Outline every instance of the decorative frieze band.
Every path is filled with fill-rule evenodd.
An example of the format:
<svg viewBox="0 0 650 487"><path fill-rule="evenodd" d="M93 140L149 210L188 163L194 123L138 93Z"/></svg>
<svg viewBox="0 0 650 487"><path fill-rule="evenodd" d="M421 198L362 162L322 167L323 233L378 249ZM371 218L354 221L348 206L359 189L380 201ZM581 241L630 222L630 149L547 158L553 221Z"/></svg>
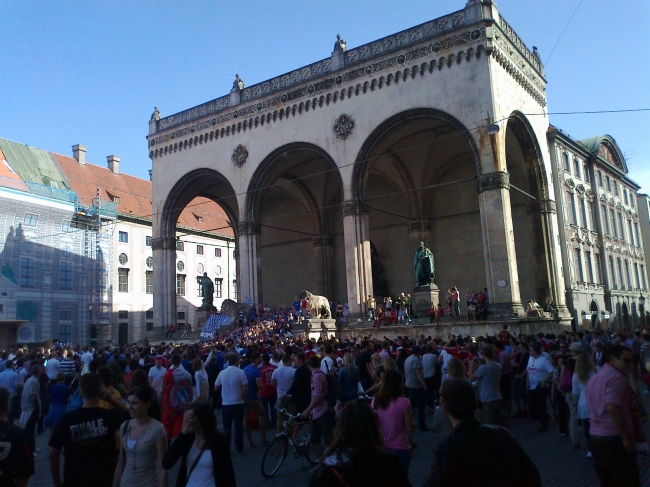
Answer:
<svg viewBox="0 0 650 487"><path fill-rule="evenodd" d="M418 220L416 221L409 222L409 232L427 232L432 230L432 222L428 220Z"/></svg>
<svg viewBox="0 0 650 487"><path fill-rule="evenodd" d="M509 173L502 171L485 174L478 177L478 192L480 193L491 190L498 189L510 189Z"/></svg>
<svg viewBox="0 0 650 487"><path fill-rule="evenodd" d="M237 226L239 235L261 235L261 223L253 221L243 221L239 222Z"/></svg>
<svg viewBox="0 0 650 487"><path fill-rule="evenodd" d="M330 236L320 236L318 237L314 237L313 240L313 246L316 247L323 246L327 246L332 247L334 244L333 238Z"/></svg>
<svg viewBox="0 0 650 487"><path fill-rule="evenodd" d="M152 239L152 250L156 251L157 250L176 250L176 240L173 236L169 238L162 238Z"/></svg>
<svg viewBox="0 0 650 487"><path fill-rule="evenodd" d="M352 216L364 214L368 214L368 209L366 205L362 201L356 200L349 200L344 202L342 206L342 210L343 216Z"/></svg>
<svg viewBox="0 0 650 487"><path fill-rule="evenodd" d="M548 214L553 213L553 214L557 212L556 207L556 202L553 200L537 200L530 203L530 209L531 213L537 213Z"/></svg>

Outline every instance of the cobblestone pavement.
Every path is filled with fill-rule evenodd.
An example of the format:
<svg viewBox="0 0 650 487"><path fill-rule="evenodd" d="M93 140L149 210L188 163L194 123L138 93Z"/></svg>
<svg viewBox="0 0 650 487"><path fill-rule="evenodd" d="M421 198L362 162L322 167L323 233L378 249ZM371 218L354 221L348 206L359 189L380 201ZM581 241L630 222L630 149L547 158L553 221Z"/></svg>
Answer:
<svg viewBox="0 0 650 487"><path fill-rule="evenodd" d="M520 419L510 421L509 429L524 448L537 466L542 476L544 486L563 487L575 486L584 487L599 486L598 480L594 472L592 460L586 457L587 451L583 435L582 440L583 448L576 450L572 449L568 437L564 438L560 437L557 423L552 420L547 431L543 433L536 433L538 423ZM303 460L305 468L301 468L301 460L294 459L290 452L279 471L272 479L266 480L262 477L260 470L261 460L265 448L259 445L259 432L254 434L253 438L258 444L255 448L245 450L244 454L236 454L233 447L233 461L239 487L285 487L289 484L293 487L307 486L310 475L307 462ZM414 439L419 444L414 452L409 474L410 480L414 487L421 486L427 475L432 450L440 439L436 433L415 431ZM35 459L36 473L29 483L30 487L43 487L52 485L47 454L47 435L37 436L37 447L42 450ZM640 465L641 486L650 486L650 461ZM650 395L643 395L646 410L650 412ZM171 472L169 486L175 485L176 469ZM650 420L645 425L646 436L650 439ZM270 432L269 439L273 437L274 430ZM431 424L431 415L427 419Z"/></svg>

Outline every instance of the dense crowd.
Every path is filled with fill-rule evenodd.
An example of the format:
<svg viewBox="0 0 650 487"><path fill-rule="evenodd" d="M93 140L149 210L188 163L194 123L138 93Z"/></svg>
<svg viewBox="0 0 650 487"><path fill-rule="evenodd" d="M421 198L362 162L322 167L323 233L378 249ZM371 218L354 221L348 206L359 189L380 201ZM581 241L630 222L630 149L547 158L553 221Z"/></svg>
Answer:
<svg viewBox="0 0 650 487"><path fill-rule="evenodd" d="M530 458L506 428L512 421L538 421L541 434L553 419L558 422L560 438L567 438L566 448L581 448L583 436L602 486L639 486L638 462L649 458L642 425L647 420L640 396L650 391L650 335L639 332L631 336L603 331L515 336L504 326L499 335L475 338L458 336L385 339L354 337L308 340L292 334L293 309L266 309L254 311L225 333L205 342L182 345L164 342L156 346L136 345L98 348L63 346L48 349L18 349L3 351L0 360L0 434L11 446L0 459L1 484L24 486L34 471L35 436L47 431L53 485L86 486L90 479L99 486L168 486L168 471L180 462L177 486L236 485L236 477L247 473L234 471L230 452L244 455L254 444L252 431L260 430L260 443L267 444L269 430L281 431L289 414L298 414L303 421L290 432L296 439L302 430L309 431L309 441L320 460L309 486L408 486L411 457L418 452L412 434L416 428L428 432L427 416L441 439L433 453L430 470L421 474L425 485L541 485L540 475ZM639 391L639 378L648 384L648 391Z"/></svg>

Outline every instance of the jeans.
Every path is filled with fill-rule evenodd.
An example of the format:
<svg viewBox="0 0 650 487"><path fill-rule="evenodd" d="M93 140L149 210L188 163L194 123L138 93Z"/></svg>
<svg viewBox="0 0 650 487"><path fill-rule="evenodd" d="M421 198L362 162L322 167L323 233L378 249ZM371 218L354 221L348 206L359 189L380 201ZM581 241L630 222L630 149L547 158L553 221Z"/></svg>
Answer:
<svg viewBox="0 0 650 487"><path fill-rule="evenodd" d="M25 435L25 439L26 439L32 454L35 452L35 431L39 416L39 409L35 409L30 415L28 420L24 426Z"/></svg>
<svg viewBox="0 0 650 487"><path fill-rule="evenodd" d="M539 386L537 388L529 390L529 409L532 417L530 418L540 420L541 426L545 427L549 424L550 417L548 413L547 401L548 395L548 388Z"/></svg>
<svg viewBox="0 0 650 487"><path fill-rule="evenodd" d="M21 394L17 394L11 398L11 407L9 415L7 420L11 424L13 424L14 420L19 419L21 414Z"/></svg>
<svg viewBox="0 0 650 487"><path fill-rule="evenodd" d="M222 419L224 432L230 442L232 423L234 420L235 438L235 447L238 452L242 452L244 448L243 435L244 404L236 404L232 405L223 405L222 412Z"/></svg>
<svg viewBox="0 0 650 487"><path fill-rule="evenodd" d="M424 379L428 389L425 393L425 403L428 408L433 409L436 401L436 393L437 389L435 387L436 379L435 375Z"/></svg>
<svg viewBox="0 0 650 487"><path fill-rule="evenodd" d="M386 451L396 456L404 468L405 473L407 474L410 466L411 458L411 451L409 450L395 449L391 449L387 448Z"/></svg>
<svg viewBox="0 0 650 487"><path fill-rule="evenodd" d="M421 430L426 428L425 413L425 408L426 402L424 388L415 388L407 387L407 393L413 409L417 409L418 426Z"/></svg>
<svg viewBox="0 0 650 487"><path fill-rule="evenodd" d="M615 487L619 486L632 487L638 487L640 482L636 451L632 452L628 452L623 445L622 437L613 437L591 436L589 444L589 449L592 454L595 470L600 482L601 487Z"/></svg>
<svg viewBox="0 0 650 487"><path fill-rule="evenodd" d="M49 411L50 407L50 399L48 394L45 398L41 397L41 413L38 420L37 425L37 433L40 434L43 432L44 426L44 421Z"/></svg>
<svg viewBox="0 0 650 487"><path fill-rule="evenodd" d="M571 440L572 446L580 446L580 441L578 431L577 405L574 405L574 398L573 394L566 393L565 398L570 412L569 423L569 435Z"/></svg>
<svg viewBox="0 0 650 487"><path fill-rule="evenodd" d="M269 427L276 424L277 418L277 412L275 408L275 405L277 401L277 397L265 398L260 398L260 400L264 409L266 413L269 418L269 424L268 422Z"/></svg>
<svg viewBox="0 0 650 487"><path fill-rule="evenodd" d="M456 316L460 316L460 305L459 301L453 301L454 315Z"/></svg>

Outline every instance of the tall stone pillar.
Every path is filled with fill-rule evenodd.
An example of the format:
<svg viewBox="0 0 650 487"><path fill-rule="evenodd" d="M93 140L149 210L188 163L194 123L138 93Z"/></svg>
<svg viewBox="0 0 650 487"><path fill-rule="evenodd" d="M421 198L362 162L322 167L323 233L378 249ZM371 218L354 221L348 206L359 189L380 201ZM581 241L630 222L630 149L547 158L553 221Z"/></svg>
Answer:
<svg viewBox="0 0 650 487"><path fill-rule="evenodd" d="M368 211L363 202L352 200L343 202L343 220L347 287L349 308L351 317L361 317L365 311L365 301L368 295L373 295L371 255L369 232Z"/></svg>
<svg viewBox="0 0 650 487"><path fill-rule="evenodd" d="M425 246L428 247L432 244L432 223L428 220L417 220L409 223L409 238L411 245L411 251L414 253L420 242L424 242Z"/></svg>
<svg viewBox="0 0 650 487"><path fill-rule="evenodd" d="M316 285L315 293L326 297L333 301L331 276L332 274L332 266L334 251L333 241L332 237L326 236L313 238L314 260L315 269Z"/></svg>
<svg viewBox="0 0 650 487"><path fill-rule="evenodd" d="M240 282L238 282L238 302L242 302L251 297L254 303L262 303L261 243L261 226L260 222L248 221L243 221L238 223L238 241L239 259L237 266Z"/></svg>
<svg viewBox="0 0 650 487"><path fill-rule="evenodd" d="M155 329L164 329L170 324L176 324L177 320L176 305L176 240L173 236L160 238L152 239L152 245L154 264L154 294L153 298L154 322Z"/></svg>
<svg viewBox="0 0 650 487"><path fill-rule="evenodd" d="M538 268L538 275L543 276L548 288L546 298L551 299L556 303L559 316L569 316L570 314L566 304L566 299L564 277L561 272L562 262L558 257L555 248L555 242L553 236L558 233L554 226L555 219L553 216L556 212L556 202L553 200L538 200L530 204L530 212L540 219L540 224L541 235L535 235L536 239L536 249L539 255L538 265L544 268Z"/></svg>
<svg viewBox="0 0 650 487"><path fill-rule="evenodd" d="M495 318L503 318L517 316L526 316L521 302L510 199L510 181L509 174L504 171L497 171L479 176L478 186L480 211L485 259L487 284L489 295L489 309Z"/></svg>

